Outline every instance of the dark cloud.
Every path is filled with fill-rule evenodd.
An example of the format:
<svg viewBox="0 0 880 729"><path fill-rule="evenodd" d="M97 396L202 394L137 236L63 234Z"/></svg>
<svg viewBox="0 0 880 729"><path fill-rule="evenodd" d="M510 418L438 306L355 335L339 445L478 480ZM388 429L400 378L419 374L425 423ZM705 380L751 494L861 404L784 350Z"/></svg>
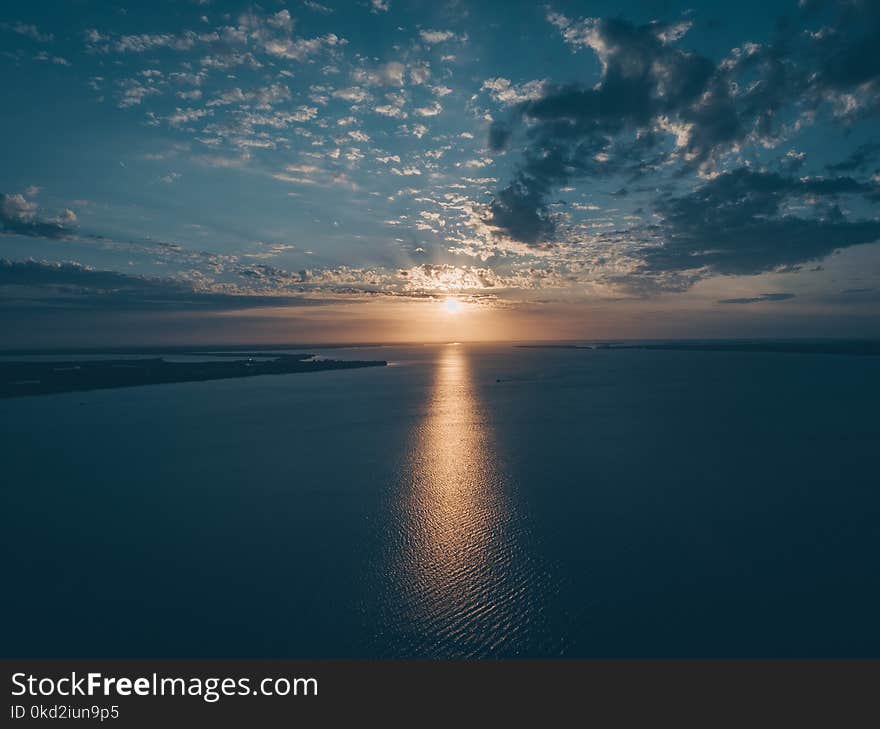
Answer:
<svg viewBox="0 0 880 729"><path fill-rule="evenodd" d="M874 190L872 186L847 177L797 179L770 172L756 172L743 168L717 176L692 192L681 196L670 195L660 199L656 206L663 219L661 245L651 249L644 255L647 268L662 271L695 269L705 267L716 273L731 274L753 274L785 266L793 266L828 255L835 250L880 239L880 220L851 220L844 215L836 201L840 195L872 195ZM816 210L813 216L797 217L785 207L792 203L801 203Z"/></svg>
<svg viewBox="0 0 880 729"><path fill-rule="evenodd" d="M488 222L510 237L531 244L546 241L555 232L552 223L547 219L545 196L553 187L564 184L574 177L609 174L613 169L600 157L613 143L613 135L649 125L660 116L676 114L703 94L714 70L712 62L696 54L685 52L664 42L665 25L636 26L622 20L603 18L590 27L590 42L602 60L604 68L601 84L591 87L580 85L550 86L543 97L520 104L516 110L517 118L529 120L529 143L516 181L498 194ZM638 158L659 140L651 134L637 138ZM490 147L494 148L493 133L490 128Z"/></svg>
<svg viewBox="0 0 880 729"><path fill-rule="evenodd" d="M839 162L827 165L825 168L834 173L853 172L865 169L880 153L880 144L870 142L861 145L857 148L848 156Z"/></svg>
<svg viewBox="0 0 880 729"><path fill-rule="evenodd" d="M779 292L780 293L765 293L755 297L734 298L719 300L717 304L730 304L734 305L741 304L749 304L772 301L783 301L795 298L795 294Z"/></svg>
<svg viewBox="0 0 880 729"><path fill-rule="evenodd" d="M822 108L828 109L830 118L839 122L880 109L880 4L870 0L842 0L838 3L803 4L801 21L780 26L773 41L764 45L746 44L716 62L679 46L688 24L652 23L640 26L621 19L555 20L568 44L591 49L603 65L599 84L546 85L544 95L515 106L513 122L527 122L522 161L512 183L497 193L486 222L505 235L530 245L546 245L554 240L556 229L547 211L548 194L574 180L618 176L633 179L673 162L682 176L718 162L724 154L750 143L773 145L782 128L803 114L814 116ZM758 201L739 200L739 213L730 213L737 225L718 234L727 249L753 249L752 264L730 265L705 255L722 270L764 268L779 260L799 260L857 242L874 239L876 222L846 222L832 209L815 219L783 218L779 211L779 198L783 193L763 179L769 197L765 203L779 219L763 220L749 211ZM676 250L683 238L711 248L708 223L686 217L706 208L697 198L661 202L678 238L670 241L669 250ZM794 192L829 196L837 182L813 182ZM860 170L865 160L855 157L829 169L838 173ZM804 162L795 152L779 167L792 171ZM741 234L760 235L760 239L732 240ZM726 208L714 216L715 221L729 213ZM677 266L685 262L673 258L668 261ZM815 28L804 29L808 18ZM861 153L873 154L870 144ZM780 253L789 244L790 254Z"/></svg>
<svg viewBox="0 0 880 729"><path fill-rule="evenodd" d="M555 227L549 212L546 198L549 188L533 178L521 174L510 185L498 192L489 207L490 214L486 222L500 230L509 233L517 240L536 246L549 239L552 235Z"/></svg>
<svg viewBox="0 0 880 729"><path fill-rule="evenodd" d="M880 39L880 5L874 0L842 0L830 4L837 13L834 24L810 36L814 55L818 60L818 75L815 81L817 86L840 91L847 91L855 87L868 85L874 88L863 88L861 93L877 91L877 84L880 79L880 55L877 50Z"/></svg>
<svg viewBox="0 0 880 729"><path fill-rule="evenodd" d="M315 304L320 302L299 297L255 295L196 290L190 283L181 280L128 275L112 271L91 269L76 263L51 263L39 261L13 261L0 258L0 306L16 308L43 308L47 307L126 310L218 310Z"/></svg>
<svg viewBox="0 0 880 729"><path fill-rule="evenodd" d="M493 121L489 128L488 137L488 142L490 150L495 151L500 151L506 149L511 137L511 130L503 122Z"/></svg>

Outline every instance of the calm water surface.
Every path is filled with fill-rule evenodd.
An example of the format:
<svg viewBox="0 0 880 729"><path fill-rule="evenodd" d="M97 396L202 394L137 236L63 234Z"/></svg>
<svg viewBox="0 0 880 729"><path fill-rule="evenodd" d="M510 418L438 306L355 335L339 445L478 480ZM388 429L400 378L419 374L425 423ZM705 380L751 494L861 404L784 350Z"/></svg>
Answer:
<svg viewBox="0 0 880 729"><path fill-rule="evenodd" d="M0 607L4 656L446 656L880 656L880 491L876 455L880 434L880 359L848 356L656 351L535 350L471 345L329 350L318 354L345 359L389 359L387 368L166 385L0 401L5 596Z"/></svg>

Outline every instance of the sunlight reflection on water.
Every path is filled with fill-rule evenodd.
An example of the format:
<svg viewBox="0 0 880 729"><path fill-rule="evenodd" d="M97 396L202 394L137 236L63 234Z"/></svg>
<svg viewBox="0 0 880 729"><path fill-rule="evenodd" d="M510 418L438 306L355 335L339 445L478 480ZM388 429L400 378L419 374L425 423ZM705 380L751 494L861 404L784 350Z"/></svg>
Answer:
<svg viewBox="0 0 880 729"><path fill-rule="evenodd" d="M414 433L413 447L405 468L404 487L396 515L397 527L389 558L392 564L398 614L392 619L399 644L394 646L395 654L460 657L517 653L517 644L531 628L540 598L532 556L523 546L522 525L504 481L495 453L491 423L474 385L467 353L460 347L446 346L440 354L426 415Z"/></svg>

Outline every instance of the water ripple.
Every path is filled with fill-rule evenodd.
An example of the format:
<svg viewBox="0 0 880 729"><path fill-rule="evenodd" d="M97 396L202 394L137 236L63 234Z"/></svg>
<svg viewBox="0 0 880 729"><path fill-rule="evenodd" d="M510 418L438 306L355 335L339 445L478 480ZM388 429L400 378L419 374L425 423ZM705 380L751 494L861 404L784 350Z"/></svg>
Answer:
<svg viewBox="0 0 880 729"><path fill-rule="evenodd" d="M386 656L475 657L530 653L540 628L546 573L534 560L525 524L496 459L491 424L474 388L466 352L450 345L441 354L425 418L416 429L400 487L393 502L386 553L387 590L383 598L383 628L377 637Z"/></svg>

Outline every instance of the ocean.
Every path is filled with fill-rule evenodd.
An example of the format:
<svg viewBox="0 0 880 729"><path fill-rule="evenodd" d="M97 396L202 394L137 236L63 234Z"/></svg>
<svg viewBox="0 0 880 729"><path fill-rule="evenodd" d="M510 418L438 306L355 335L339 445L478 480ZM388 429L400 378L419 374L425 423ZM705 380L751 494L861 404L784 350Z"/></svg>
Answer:
<svg viewBox="0 0 880 729"><path fill-rule="evenodd" d="M880 436L880 357L790 353L517 348L511 345L454 344L306 350L337 359L386 359L388 367L148 386L0 400L4 597L0 606L4 657L670 657L880 657L880 480L876 461Z"/></svg>

